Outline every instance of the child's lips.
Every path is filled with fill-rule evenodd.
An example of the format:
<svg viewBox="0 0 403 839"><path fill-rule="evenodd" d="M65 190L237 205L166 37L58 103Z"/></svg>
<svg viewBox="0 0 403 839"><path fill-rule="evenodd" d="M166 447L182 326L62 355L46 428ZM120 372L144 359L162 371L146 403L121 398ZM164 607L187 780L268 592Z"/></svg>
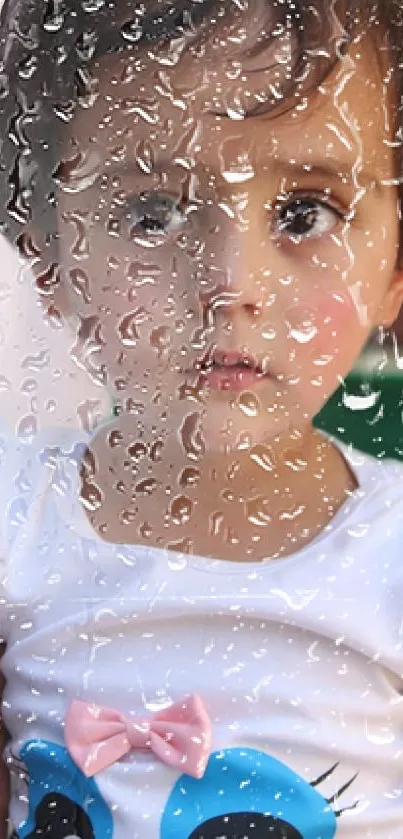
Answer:
<svg viewBox="0 0 403 839"><path fill-rule="evenodd" d="M237 368L251 371L262 376L270 375L269 359L265 356L261 360L248 353L243 353L231 350L220 350L216 348L213 350L209 349L202 357L196 360L193 366L196 371L208 371L214 369L219 369L228 370L233 368Z"/></svg>
<svg viewBox="0 0 403 839"><path fill-rule="evenodd" d="M200 358L196 359L191 370L185 371L190 375L197 373L199 382L208 384L211 389L241 391L253 387L262 380L275 378L269 366L268 359L264 357L261 361L249 354L232 351L210 349Z"/></svg>
<svg viewBox="0 0 403 839"><path fill-rule="evenodd" d="M211 390L230 391L240 392L254 388L260 382L268 377L254 368L239 364L237 365L225 366L214 365L208 369L200 371L199 377L209 386Z"/></svg>

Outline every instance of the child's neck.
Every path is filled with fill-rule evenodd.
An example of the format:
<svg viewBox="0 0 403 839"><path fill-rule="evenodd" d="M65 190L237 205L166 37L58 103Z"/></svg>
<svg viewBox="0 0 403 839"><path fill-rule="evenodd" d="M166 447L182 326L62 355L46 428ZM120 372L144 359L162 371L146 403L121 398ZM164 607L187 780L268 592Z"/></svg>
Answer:
<svg viewBox="0 0 403 839"><path fill-rule="evenodd" d="M97 512L89 514L93 526L106 541L122 543L141 543L231 561L258 561L264 558L279 558L295 553L314 539L330 521L356 486L356 481L340 452L322 435L310 428L298 442L289 439L257 448L254 460L247 451L220 457L204 457L203 463L175 462L174 457L154 462L151 471L148 459L139 460L139 472L134 477L123 467L125 444L112 449L106 441L106 431L101 429L90 447L100 467L93 479L104 493L104 502ZM152 492L143 485L139 492L138 485L150 478L157 482ZM189 484L183 477L182 487L175 478L187 468ZM125 421L120 424L121 435L125 437ZM125 483L117 491L116 484L120 479ZM83 482L84 496L89 489ZM127 501L136 494L134 503ZM127 515L121 515L126 507Z"/></svg>

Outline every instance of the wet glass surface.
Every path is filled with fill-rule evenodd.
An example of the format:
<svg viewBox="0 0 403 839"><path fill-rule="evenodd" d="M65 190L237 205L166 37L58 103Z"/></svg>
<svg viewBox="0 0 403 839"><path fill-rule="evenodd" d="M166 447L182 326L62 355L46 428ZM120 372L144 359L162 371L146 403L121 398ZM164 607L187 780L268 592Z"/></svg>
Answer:
<svg viewBox="0 0 403 839"><path fill-rule="evenodd" d="M0 249L0 624L4 761L0 766L0 839L129 839L343 839L402 839L402 613L401 568L403 471L401 309L403 286L401 235L402 2L251 0L5 0L0 11Z"/></svg>

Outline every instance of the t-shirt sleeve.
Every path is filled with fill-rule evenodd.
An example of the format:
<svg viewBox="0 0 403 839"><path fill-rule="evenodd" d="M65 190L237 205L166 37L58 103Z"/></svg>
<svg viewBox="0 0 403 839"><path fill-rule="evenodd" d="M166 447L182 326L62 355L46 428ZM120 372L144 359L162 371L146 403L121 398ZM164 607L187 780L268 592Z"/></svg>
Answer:
<svg viewBox="0 0 403 839"><path fill-rule="evenodd" d="M0 420L0 644L6 640L7 636L7 598L6 594L7 572L7 518L12 492L11 488L14 483L15 477L15 469L17 454L17 441L13 439L11 431L4 422Z"/></svg>
<svg viewBox="0 0 403 839"><path fill-rule="evenodd" d="M22 609L38 596L38 587L43 573L41 550L50 537L43 520L48 492L52 487L55 465L61 452L72 450L77 443L83 445L81 433L56 427L37 433L18 436L11 426L0 419L0 641L6 641L16 613L16 604ZM38 537L41 543L38 550Z"/></svg>
<svg viewBox="0 0 403 839"><path fill-rule="evenodd" d="M8 604L8 582L10 570L9 566L11 549L19 530L25 519L25 505L24 497L29 486L29 480L27 466L29 459L27 455L29 448L26 442L20 440L10 427L2 420L0 420L0 643L7 641L7 630L10 619L10 610Z"/></svg>

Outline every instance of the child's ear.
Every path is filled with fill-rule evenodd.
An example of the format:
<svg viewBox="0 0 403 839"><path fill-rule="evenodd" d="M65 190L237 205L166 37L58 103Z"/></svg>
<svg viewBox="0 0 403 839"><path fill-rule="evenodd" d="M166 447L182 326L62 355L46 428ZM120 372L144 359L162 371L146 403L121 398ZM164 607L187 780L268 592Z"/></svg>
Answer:
<svg viewBox="0 0 403 839"><path fill-rule="evenodd" d="M376 325L387 328L391 327L396 320L403 304L403 267L395 269L392 279L384 297L377 316Z"/></svg>

